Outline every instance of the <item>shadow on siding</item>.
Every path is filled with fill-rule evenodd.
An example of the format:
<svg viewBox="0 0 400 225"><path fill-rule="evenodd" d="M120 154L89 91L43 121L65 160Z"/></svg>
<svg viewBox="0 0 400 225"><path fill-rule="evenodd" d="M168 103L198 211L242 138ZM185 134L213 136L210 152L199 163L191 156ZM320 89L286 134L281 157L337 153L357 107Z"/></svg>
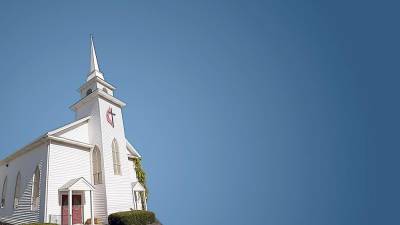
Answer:
<svg viewBox="0 0 400 225"><path fill-rule="evenodd" d="M13 209L13 214L9 216L0 216L0 225L21 224L37 222L39 221L40 215L39 216L41 206L39 202L38 210L34 211L31 210L31 200L33 181L33 173L31 178L24 189L23 195L20 199L19 203L19 207L17 209ZM43 177L42 170L42 161L39 165L40 175L39 190L42 190L42 181ZM7 203L7 207L13 207L13 203L14 199L12 199L12 202ZM39 191L39 199L41 199L40 195L41 191ZM9 189L14 191L14 188ZM12 194L14 197L14 193L9 193Z"/></svg>

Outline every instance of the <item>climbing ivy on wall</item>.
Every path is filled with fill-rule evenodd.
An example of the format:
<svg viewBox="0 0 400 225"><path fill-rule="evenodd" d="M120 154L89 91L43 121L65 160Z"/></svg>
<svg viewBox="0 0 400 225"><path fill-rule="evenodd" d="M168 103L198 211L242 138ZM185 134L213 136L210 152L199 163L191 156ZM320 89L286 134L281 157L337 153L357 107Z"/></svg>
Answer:
<svg viewBox="0 0 400 225"><path fill-rule="evenodd" d="M146 191L146 197L148 200L149 193L146 184L146 174L141 165L141 159L139 158L135 158L134 161L135 166L136 176L138 180L144 187ZM145 196L141 195L142 199Z"/></svg>

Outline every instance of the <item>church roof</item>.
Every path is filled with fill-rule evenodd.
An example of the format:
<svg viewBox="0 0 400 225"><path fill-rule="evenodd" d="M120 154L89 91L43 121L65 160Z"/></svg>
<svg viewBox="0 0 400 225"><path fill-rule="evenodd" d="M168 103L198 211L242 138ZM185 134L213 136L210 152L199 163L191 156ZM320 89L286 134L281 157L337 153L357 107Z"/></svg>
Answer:
<svg viewBox="0 0 400 225"><path fill-rule="evenodd" d="M51 131L46 134L50 135L54 135L62 131L78 125L87 121L90 119L90 116L88 116L73 122L65 125L61 127Z"/></svg>
<svg viewBox="0 0 400 225"><path fill-rule="evenodd" d="M95 189L93 185L84 178L82 177L78 178L72 179L59 188L59 191L64 191L75 190L86 191L93 190Z"/></svg>
<svg viewBox="0 0 400 225"><path fill-rule="evenodd" d="M134 182L130 185L132 185L132 189L135 191L145 191L145 189L143 185L139 182Z"/></svg>
<svg viewBox="0 0 400 225"><path fill-rule="evenodd" d="M86 149L90 149L94 148L94 146L90 144L77 141L61 137L55 137L57 136L48 135L47 133L43 135L36 139L32 142L19 149L2 160L0 160L0 166L11 161L20 156L28 152L41 144L45 143L46 141L51 140L75 146Z"/></svg>
<svg viewBox="0 0 400 225"><path fill-rule="evenodd" d="M126 140L127 151L128 150L130 154L130 155L134 157L141 158L141 156L133 146L133 144L132 146L128 140Z"/></svg>
<svg viewBox="0 0 400 225"><path fill-rule="evenodd" d="M94 146L88 143L81 142L76 140L73 140L66 138L56 136L57 134L58 133L83 123L89 120L91 116L89 116L73 122L72 122L54 130L48 132L42 135L30 143L24 146L8 156L1 160L0 161L0 166L16 158L33 149L41 144L45 143L48 140L52 140L54 141L68 144L87 149L92 149Z"/></svg>
<svg viewBox="0 0 400 225"><path fill-rule="evenodd" d="M69 123L58 128L50 131L41 136L32 142L19 149L2 160L0 160L0 166L11 161L16 158L33 149L39 145L44 143L48 140L50 140L67 144L90 150L90 149L94 148L94 145L77 140L74 140L60 136L60 133L73 129L75 129L82 124L86 123L90 120L90 116L88 116L73 122ZM126 139L126 148L129 158L141 158L141 156L132 144Z"/></svg>

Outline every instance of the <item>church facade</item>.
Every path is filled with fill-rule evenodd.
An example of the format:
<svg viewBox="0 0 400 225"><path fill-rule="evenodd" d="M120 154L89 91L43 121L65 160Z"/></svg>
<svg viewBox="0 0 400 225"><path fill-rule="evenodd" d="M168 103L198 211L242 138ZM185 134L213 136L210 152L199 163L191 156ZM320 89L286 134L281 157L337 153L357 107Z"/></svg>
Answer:
<svg viewBox="0 0 400 225"><path fill-rule="evenodd" d="M80 100L70 107L75 113L75 121L54 130L48 132L29 144L0 161L0 189L1 193L0 210L0 222L15 224L35 222L51 222L66 225L90 223L94 224L93 217L106 225L108 215L115 212L133 210L147 210L147 206L144 187L137 179L134 166L134 160L140 159L140 155L125 137L122 109L126 104L114 96L115 87L106 81L98 65L93 39L91 39L90 70L85 83L80 87Z"/></svg>

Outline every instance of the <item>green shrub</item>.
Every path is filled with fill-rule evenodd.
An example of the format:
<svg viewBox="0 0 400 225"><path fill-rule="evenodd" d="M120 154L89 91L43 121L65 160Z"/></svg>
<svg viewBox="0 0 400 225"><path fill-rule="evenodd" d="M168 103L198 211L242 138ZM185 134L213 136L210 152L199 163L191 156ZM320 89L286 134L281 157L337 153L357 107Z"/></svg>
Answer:
<svg viewBox="0 0 400 225"><path fill-rule="evenodd" d="M145 225L154 223L156 220L154 212L138 210L134 210L132 211L121 212L110 214L108 218L109 225Z"/></svg>

